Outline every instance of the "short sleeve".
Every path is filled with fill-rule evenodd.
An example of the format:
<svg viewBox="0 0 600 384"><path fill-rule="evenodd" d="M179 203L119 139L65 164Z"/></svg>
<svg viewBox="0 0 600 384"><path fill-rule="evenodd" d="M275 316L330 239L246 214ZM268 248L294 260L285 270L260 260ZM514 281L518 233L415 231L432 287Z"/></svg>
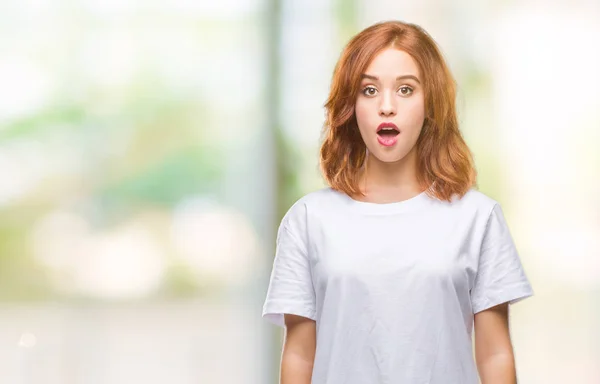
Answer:
<svg viewBox="0 0 600 384"><path fill-rule="evenodd" d="M315 296L311 273L311 268L305 240L305 235L301 232L305 231L305 223L299 211L301 207L297 204L290 209L283 219L278 230L276 244L276 250L262 315L264 319L278 326L284 326L284 314L293 314L315 320Z"/></svg>
<svg viewBox="0 0 600 384"><path fill-rule="evenodd" d="M525 273L500 205L496 203L491 212L487 223L481 247L477 272L471 294L471 303L474 314L506 302L513 304L535 294Z"/></svg>

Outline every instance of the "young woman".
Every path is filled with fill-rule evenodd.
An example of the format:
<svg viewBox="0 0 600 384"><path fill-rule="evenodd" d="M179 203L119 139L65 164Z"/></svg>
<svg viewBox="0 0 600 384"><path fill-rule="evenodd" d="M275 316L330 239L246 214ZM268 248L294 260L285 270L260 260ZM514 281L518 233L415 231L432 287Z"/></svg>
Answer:
<svg viewBox="0 0 600 384"><path fill-rule="evenodd" d="M470 152L459 130L456 114L454 80L434 40L418 25L394 21L375 24L359 33L346 46L336 66L326 107L327 115L321 152L322 172L330 187L304 195L288 210L279 227L276 253L262 316L286 329L281 364L281 384L475 384L516 383L515 364L508 323L508 305L533 295L499 203L475 189L476 174ZM472 342L472 329L475 334L475 354Z"/></svg>

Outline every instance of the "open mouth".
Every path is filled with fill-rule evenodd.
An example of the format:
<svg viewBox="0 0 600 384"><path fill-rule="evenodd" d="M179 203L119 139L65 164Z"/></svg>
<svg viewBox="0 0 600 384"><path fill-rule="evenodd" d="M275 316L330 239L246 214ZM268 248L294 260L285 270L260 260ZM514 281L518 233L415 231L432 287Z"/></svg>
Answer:
<svg viewBox="0 0 600 384"><path fill-rule="evenodd" d="M395 129L390 127L386 127L379 130L377 133L379 136L385 139L390 139L396 137L399 133L399 131Z"/></svg>
<svg viewBox="0 0 600 384"><path fill-rule="evenodd" d="M395 145L398 139L397 137L400 133L400 131L394 123L390 122L383 122L378 126L377 131L377 139L380 144L384 146L389 147Z"/></svg>

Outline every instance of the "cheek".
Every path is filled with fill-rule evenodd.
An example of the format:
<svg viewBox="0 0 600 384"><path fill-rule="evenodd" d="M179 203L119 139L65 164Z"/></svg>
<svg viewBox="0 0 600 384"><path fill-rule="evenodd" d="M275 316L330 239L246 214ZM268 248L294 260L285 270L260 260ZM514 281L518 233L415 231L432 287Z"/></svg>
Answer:
<svg viewBox="0 0 600 384"><path fill-rule="evenodd" d="M400 113L403 118L405 124L410 127L420 128L424 122L425 114L423 101L417 100L416 99L414 103L407 104L405 109Z"/></svg>
<svg viewBox="0 0 600 384"><path fill-rule="evenodd" d="M362 101L358 101L355 105L355 113L358 126L360 130L366 129L368 125L373 113L372 109L367 102Z"/></svg>

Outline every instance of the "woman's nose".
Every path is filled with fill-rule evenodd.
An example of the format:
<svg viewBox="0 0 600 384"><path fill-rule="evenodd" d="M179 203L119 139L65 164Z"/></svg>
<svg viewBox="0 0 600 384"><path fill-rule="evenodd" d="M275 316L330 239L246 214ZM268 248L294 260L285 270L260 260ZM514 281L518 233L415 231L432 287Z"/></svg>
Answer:
<svg viewBox="0 0 600 384"><path fill-rule="evenodd" d="M381 101L379 109L380 109L380 115L385 116L390 116L395 114L396 112L396 108L394 96L388 92L384 92L382 95Z"/></svg>

